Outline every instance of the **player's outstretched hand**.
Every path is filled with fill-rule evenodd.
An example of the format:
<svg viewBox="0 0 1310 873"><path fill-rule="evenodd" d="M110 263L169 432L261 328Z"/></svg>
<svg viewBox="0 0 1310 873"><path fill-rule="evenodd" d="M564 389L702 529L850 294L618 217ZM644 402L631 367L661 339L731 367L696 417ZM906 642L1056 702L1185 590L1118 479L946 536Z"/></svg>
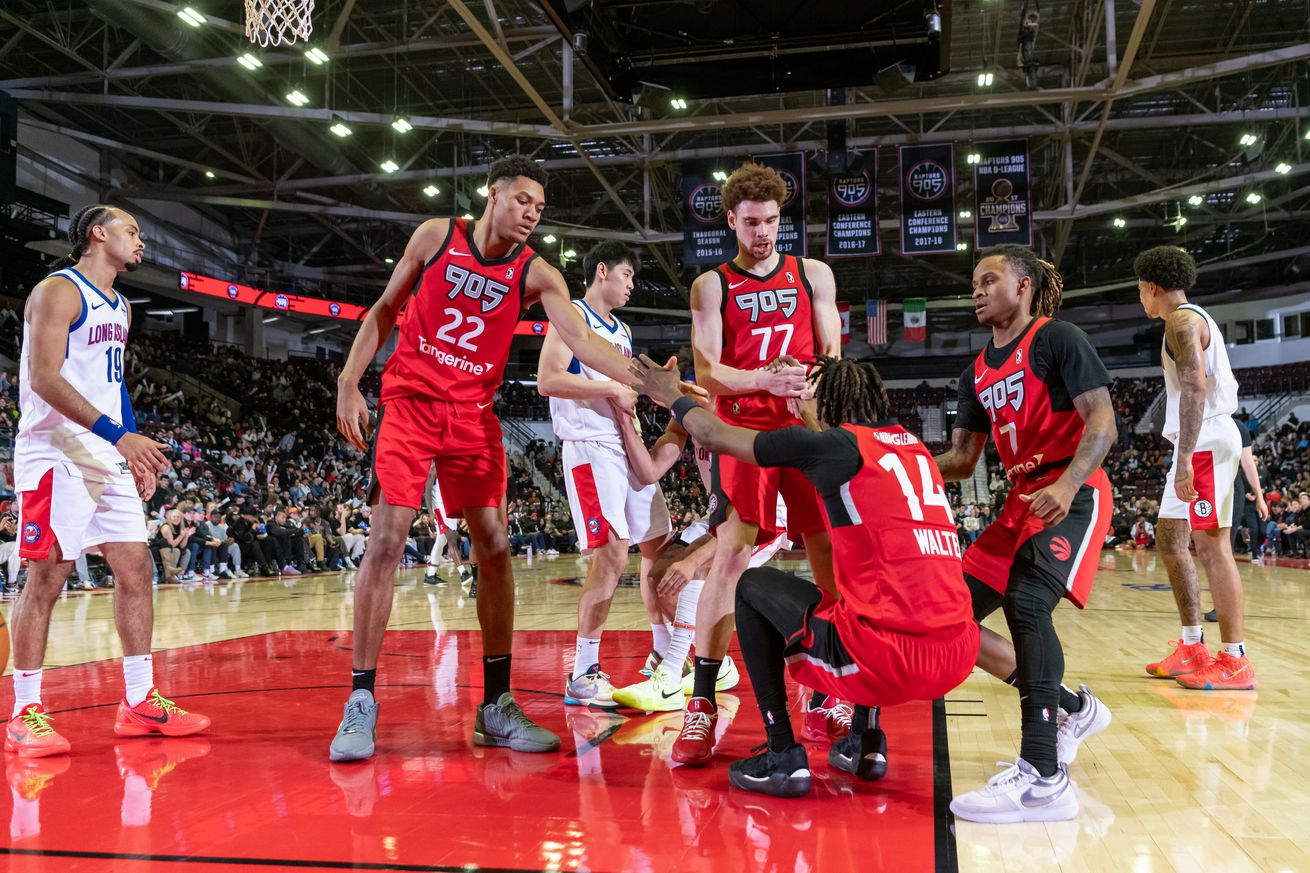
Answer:
<svg viewBox="0 0 1310 873"><path fill-rule="evenodd" d="M337 401L337 426L340 433L354 446L361 451L368 451L367 438L370 426L369 412L366 401L357 386L344 386L339 386L339 393Z"/></svg>
<svg viewBox="0 0 1310 873"><path fill-rule="evenodd" d="M1030 495L1021 494L1020 499L1029 504L1030 511L1044 522L1047 528L1057 525L1066 518L1077 488L1070 488L1060 479L1050 485Z"/></svg>
<svg viewBox="0 0 1310 873"><path fill-rule="evenodd" d="M798 365L781 365L774 369L767 369L760 371L759 386L762 390L774 395L784 397L804 397L809 388L806 367Z"/></svg>
<svg viewBox="0 0 1310 873"><path fill-rule="evenodd" d="M141 434L129 432L123 435L114 445L129 465L135 477L137 471L159 473L165 471L169 466L169 461L163 453L165 446Z"/></svg>
<svg viewBox="0 0 1310 873"><path fill-rule="evenodd" d="M676 360L672 359L663 366L658 365L650 358L644 354L632 359L629 366L629 372L634 376L636 383L634 387L651 398L655 403L666 408L670 407L683 393L680 380L676 368Z"/></svg>

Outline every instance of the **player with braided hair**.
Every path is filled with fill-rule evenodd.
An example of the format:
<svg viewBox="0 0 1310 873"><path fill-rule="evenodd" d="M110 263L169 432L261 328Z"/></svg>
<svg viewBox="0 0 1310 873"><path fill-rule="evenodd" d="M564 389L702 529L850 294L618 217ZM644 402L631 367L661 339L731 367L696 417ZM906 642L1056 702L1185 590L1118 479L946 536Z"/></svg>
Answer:
<svg viewBox="0 0 1310 873"><path fill-rule="evenodd" d="M1063 686L1064 656L1051 614L1064 596L1081 609L1086 604L1112 510L1112 492L1100 464L1117 435L1107 373L1086 335L1077 326L1052 318L1061 303L1063 281L1054 266L1018 245L1003 245L985 251L973 274L973 299L979 323L992 328L992 339L960 377L959 407L950 450L935 458L946 482L971 477L990 431L1012 486L1001 513L963 557L977 622L1002 607L1013 642L983 628L978 665L1020 690L1022 740L1018 761L981 789L956 798L950 809L963 819L993 823L1068 819L1076 816L1079 805L1066 771L1082 741L1109 726L1110 711L1085 686L1077 693Z"/></svg>
<svg viewBox="0 0 1310 873"><path fill-rule="evenodd" d="M692 438L715 454L768 469L783 467L800 472L814 487L822 504L820 519L830 537L836 597L806 579L767 566L744 571L735 591L735 616L742 652L766 729L767 751L730 765L730 782L739 789L790 798L808 793L812 783L806 749L796 741L788 714L785 675L788 667L796 681L819 692L856 704L850 731L829 748L829 765L872 781L887 774L887 740L876 719L879 706L940 697L965 679L977 658L979 639L962 573L959 542L941 479L920 439L888 419L888 394L873 363L821 357L811 375L822 431L795 426L770 431L734 425L689 399L678 400L677 376L644 356L632 362L642 391L670 410ZM899 571L906 561L914 561L913 577Z"/></svg>

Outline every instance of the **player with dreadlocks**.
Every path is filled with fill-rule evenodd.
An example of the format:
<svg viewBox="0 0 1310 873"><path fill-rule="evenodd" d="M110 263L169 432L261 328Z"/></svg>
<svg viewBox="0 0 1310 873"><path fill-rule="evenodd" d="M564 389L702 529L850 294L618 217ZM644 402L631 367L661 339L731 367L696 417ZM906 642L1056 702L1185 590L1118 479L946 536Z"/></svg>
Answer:
<svg viewBox="0 0 1310 873"><path fill-rule="evenodd" d="M1084 685L1078 693L1063 686L1064 654L1052 621L1053 610L1064 596L1080 608L1085 607L1112 512L1112 492L1100 464L1117 436L1108 375L1086 335L1074 325L1052 318L1061 303L1063 281L1055 267L1019 245L1001 245L984 252L974 271L972 296L978 321L992 329L992 339L960 378L958 413L949 450L934 458L946 482L971 477L990 432L1012 486L1001 513L963 557L977 622L1002 607L1013 644L990 630L983 629L978 665L1020 690L1021 742L1019 759L981 789L955 798L950 809L962 819L992 823L1070 819L1077 815L1079 805L1067 772L1081 742L1109 726L1111 713Z"/></svg>
<svg viewBox="0 0 1310 873"><path fill-rule="evenodd" d="M786 664L797 682L830 696L855 703L851 733L831 745L829 765L869 780L883 778L887 767L887 739L878 726L877 707L919 699L934 699L953 689L969 674L978 654L978 630L970 615L970 597L962 576L959 542L941 478L919 439L888 419L889 403L884 384L872 363L820 357L811 375L821 431L795 426L767 432L731 425L692 401L678 400L677 376L642 355L631 366L643 392L670 410L692 438L710 451L764 468L795 468L813 484L820 499L822 520L832 543L832 569L839 599L794 574L766 567L744 571L735 593L737 635L767 731L766 752L731 764L730 781L736 788L783 797L801 796L811 789L811 776L805 748L796 741L789 718L784 677ZM896 570L907 561L914 561L912 578Z"/></svg>

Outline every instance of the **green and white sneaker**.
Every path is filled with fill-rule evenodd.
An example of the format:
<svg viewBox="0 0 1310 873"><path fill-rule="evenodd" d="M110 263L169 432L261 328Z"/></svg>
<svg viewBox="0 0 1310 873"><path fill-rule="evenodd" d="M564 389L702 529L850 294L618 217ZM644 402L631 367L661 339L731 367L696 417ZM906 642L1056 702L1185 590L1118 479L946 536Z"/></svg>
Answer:
<svg viewBox="0 0 1310 873"><path fill-rule="evenodd" d="M566 677L564 700L567 705L582 706L605 710L614 710L619 708L613 699L614 688L608 675L600 671L599 664L593 664L584 675L576 678Z"/></svg>
<svg viewBox="0 0 1310 873"><path fill-rule="evenodd" d="M725 654L724 658L721 663L715 684L715 692L733 689L740 681L740 673L732 658ZM682 688L685 695L691 695L694 690L694 671L684 674Z"/></svg>
<svg viewBox="0 0 1310 873"><path fill-rule="evenodd" d="M474 726L473 741L475 745L504 747L523 752L548 752L558 750L561 741L558 736L535 723L525 715L510 693L505 691L494 704L480 704Z"/></svg>
<svg viewBox="0 0 1310 873"><path fill-rule="evenodd" d="M343 718L330 747L329 758L333 762L364 760L374 755L376 727L379 705L370 692L364 689L359 689L352 692L345 705Z"/></svg>
<svg viewBox="0 0 1310 873"><path fill-rule="evenodd" d="M617 705L648 712L669 712L683 709L685 703L681 677L675 674L667 663L661 663L649 679L613 691L612 696Z"/></svg>

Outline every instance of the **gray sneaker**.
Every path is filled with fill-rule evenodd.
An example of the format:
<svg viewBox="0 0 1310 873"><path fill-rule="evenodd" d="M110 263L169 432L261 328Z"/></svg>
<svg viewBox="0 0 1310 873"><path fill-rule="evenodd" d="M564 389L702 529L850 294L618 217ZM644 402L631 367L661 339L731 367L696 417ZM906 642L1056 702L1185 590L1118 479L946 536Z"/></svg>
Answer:
<svg viewBox="0 0 1310 873"><path fill-rule="evenodd" d="M371 757L374 753L376 726L379 706L370 692L364 689L359 689L352 692L345 705L343 718L330 747L329 757L332 762L363 760Z"/></svg>
<svg viewBox="0 0 1310 873"><path fill-rule="evenodd" d="M508 747L515 751L528 752L548 752L558 750L560 743L559 737L530 720L522 711L510 693L506 692L501 695L495 704L480 705L475 722L473 740L476 745Z"/></svg>

